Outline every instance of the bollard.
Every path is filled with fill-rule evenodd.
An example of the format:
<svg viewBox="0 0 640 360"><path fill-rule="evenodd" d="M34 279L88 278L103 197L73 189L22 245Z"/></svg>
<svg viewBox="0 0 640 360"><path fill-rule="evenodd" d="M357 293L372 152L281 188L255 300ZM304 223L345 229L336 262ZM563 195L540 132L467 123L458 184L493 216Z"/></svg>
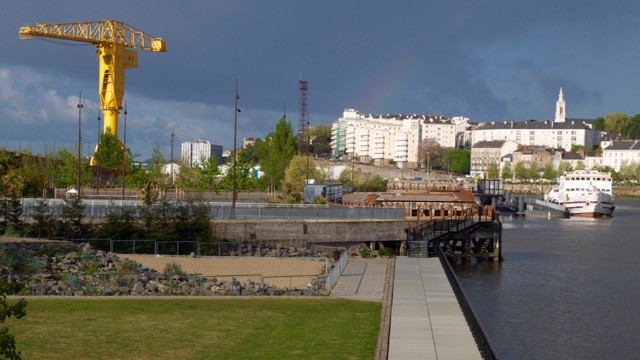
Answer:
<svg viewBox="0 0 640 360"><path fill-rule="evenodd" d="M519 196L518 199L518 212L522 213L524 210L524 196Z"/></svg>

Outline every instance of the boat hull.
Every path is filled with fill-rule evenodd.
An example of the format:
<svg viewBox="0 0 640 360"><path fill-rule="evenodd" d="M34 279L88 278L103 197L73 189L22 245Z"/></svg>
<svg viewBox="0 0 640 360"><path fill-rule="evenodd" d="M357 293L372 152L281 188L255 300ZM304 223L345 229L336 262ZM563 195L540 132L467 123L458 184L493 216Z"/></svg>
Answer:
<svg viewBox="0 0 640 360"><path fill-rule="evenodd" d="M577 200L570 201L563 203L564 207L568 210L571 216L592 217L611 216L615 208L613 201L609 196L602 195L597 198L599 199Z"/></svg>

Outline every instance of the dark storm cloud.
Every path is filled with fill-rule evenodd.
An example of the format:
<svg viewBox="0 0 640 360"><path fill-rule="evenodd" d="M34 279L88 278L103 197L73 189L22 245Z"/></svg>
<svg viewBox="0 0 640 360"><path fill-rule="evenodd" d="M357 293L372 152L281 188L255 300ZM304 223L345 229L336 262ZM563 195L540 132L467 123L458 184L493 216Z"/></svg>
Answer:
<svg viewBox="0 0 640 360"><path fill-rule="evenodd" d="M264 137L273 127L286 105L288 118L297 124L299 77L309 81L309 110L312 121L326 124L338 117L344 107L355 107L364 112L421 113L468 116L475 120L549 118L561 83L565 87L569 110L582 108L583 113L600 112L598 106L613 108L632 103L622 96L608 99L605 92L615 89L605 80L629 69L636 51L632 48L623 53L632 60L612 60L612 54L622 54L630 45L616 43L616 39L634 39L638 32L633 26L640 6L632 2L494 1L325 1L319 2L283 1L110 1L109 6L96 2L69 0L53 2L43 1L7 2L0 10L1 66L17 68L60 80L48 82L43 92L54 89L60 97L58 106L65 105L81 85L88 98L96 101L96 64L93 46L60 45L38 40L18 41L17 28L26 24L108 19L117 19L166 40L168 53L139 52L139 68L127 71L127 95L148 103L136 114L147 128L139 142L165 142L173 127L187 140L201 135L228 147L233 114L235 78L240 82L239 136ZM34 102L31 88L15 83L13 98ZM628 75L621 82L636 83L637 75ZM372 95L386 93L385 101L376 102ZM9 104L9 89L2 103ZM6 116L0 119L3 125L10 121Z"/></svg>

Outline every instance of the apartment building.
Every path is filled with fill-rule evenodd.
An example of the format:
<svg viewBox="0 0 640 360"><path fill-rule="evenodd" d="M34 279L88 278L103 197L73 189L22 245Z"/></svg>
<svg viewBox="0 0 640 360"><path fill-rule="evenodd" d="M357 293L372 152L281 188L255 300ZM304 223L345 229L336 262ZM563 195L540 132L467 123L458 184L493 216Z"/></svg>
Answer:
<svg viewBox="0 0 640 360"><path fill-rule="evenodd" d="M342 116L332 124L332 140L331 144L334 155L339 156L357 157L364 161L372 160L379 165L392 160L402 167L417 167L419 163L419 146L422 141L433 140L443 147L452 148L456 146L456 128L464 128L468 118L458 118L455 122L443 116L390 114L384 115L365 115L354 109L345 109Z"/></svg>
<svg viewBox="0 0 640 360"><path fill-rule="evenodd" d="M204 140L197 140L190 142L183 142L181 145L181 158L188 167L200 166L201 159L207 161L212 155L217 159L218 164L222 163L222 155L223 149L222 145L218 145L212 144L208 141Z"/></svg>
<svg viewBox="0 0 640 360"><path fill-rule="evenodd" d="M640 163L640 140L625 140L621 141L614 141L602 150L602 166L608 166L618 171L619 171L622 164Z"/></svg>
<svg viewBox="0 0 640 360"><path fill-rule="evenodd" d="M470 170L471 176L476 176L482 178L484 178L490 164L493 163L500 165L503 157L512 153L517 150L518 146L514 141L498 140L492 141L482 141L474 144L471 149Z"/></svg>

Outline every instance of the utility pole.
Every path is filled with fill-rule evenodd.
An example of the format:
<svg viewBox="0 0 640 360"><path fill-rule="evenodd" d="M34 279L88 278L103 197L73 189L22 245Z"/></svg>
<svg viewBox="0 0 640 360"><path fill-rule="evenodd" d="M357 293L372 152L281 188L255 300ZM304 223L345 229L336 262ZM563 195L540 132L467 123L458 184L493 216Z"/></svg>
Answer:
<svg viewBox="0 0 640 360"><path fill-rule="evenodd" d="M429 181L430 171L430 155L431 154L427 153L427 181Z"/></svg>
<svg viewBox="0 0 640 360"><path fill-rule="evenodd" d="M174 156L173 158L174 152L174 137L175 137L174 133L174 129L172 129L171 138L170 143L171 141L171 157L170 161L171 171L171 182L173 185L174 181L174 166L173 161L174 163Z"/></svg>
<svg viewBox="0 0 640 360"><path fill-rule="evenodd" d="M232 217L235 218L236 196L236 171L237 155L236 151L237 145L236 141L237 139L237 115L240 110L238 107L238 102L239 98L238 91L238 81L236 78L235 89L235 101L234 122L233 157L233 179L232 202Z"/></svg>
<svg viewBox="0 0 640 360"><path fill-rule="evenodd" d="M284 105L283 108L283 131L282 138L283 136L282 151L282 162L283 160L282 169L282 182L286 181L285 180L286 172L286 135L287 133L286 128L287 124L286 117L286 105Z"/></svg>
<svg viewBox="0 0 640 360"><path fill-rule="evenodd" d="M122 168L122 198L124 201L125 195L125 187L126 165L126 135L127 113L127 103L125 100L124 116L124 120L123 141L123 147Z"/></svg>
<svg viewBox="0 0 640 360"><path fill-rule="evenodd" d="M78 109L78 151L77 174L77 189L78 194L77 195L79 199L80 195L81 175L81 114L83 106L81 99L81 90L79 93L79 98L77 107Z"/></svg>

